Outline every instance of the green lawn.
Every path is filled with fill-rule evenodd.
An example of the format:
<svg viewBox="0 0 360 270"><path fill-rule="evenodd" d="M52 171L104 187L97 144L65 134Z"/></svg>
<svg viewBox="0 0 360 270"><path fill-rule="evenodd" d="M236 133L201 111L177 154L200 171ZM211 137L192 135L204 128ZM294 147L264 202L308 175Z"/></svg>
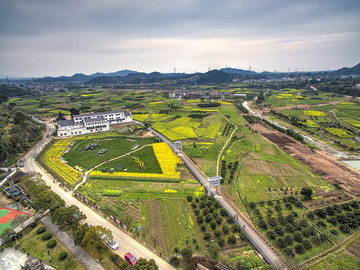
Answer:
<svg viewBox="0 0 360 270"><path fill-rule="evenodd" d="M44 225L40 223L34 228L28 228L23 232L23 236L18 240L19 244L19 249L25 249L25 251L30 253L30 255L43 261L57 269L71 270L74 269L85 269L85 267L72 255L70 251L65 248L58 239L55 239L57 243L54 248L50 249L50 253L52 258L52 262L49 261L49 257L47 251L47 247L46 245L48 241L41 240L42 234L36 234L36 229ZM61 261L58 259L59 255L62 251L66 251L68 253L68 257L65 260ZM54 239L54 235L53 237L50 239Z"/></svg>
<svg viewBox="0 0 360 270"><path fill-rule="evenodd" d="M120 156L132 151L132 148L138 145L138 148L144 145L153 143L154 138L138 139L131 139L131 140L126 137L117 136L112 139L110 138L104 138L80 140L76 140L76 137L74 137L75 143L71 148L69 152L63 155L63 157L68 163L68 165L73 166L77 165L81 167L85 170L87 170L109 159ZM85 147L91 143L100 143L94 150L85 150ZM102 149L107 149L107 152L101 155L96 154Z"/></svg>

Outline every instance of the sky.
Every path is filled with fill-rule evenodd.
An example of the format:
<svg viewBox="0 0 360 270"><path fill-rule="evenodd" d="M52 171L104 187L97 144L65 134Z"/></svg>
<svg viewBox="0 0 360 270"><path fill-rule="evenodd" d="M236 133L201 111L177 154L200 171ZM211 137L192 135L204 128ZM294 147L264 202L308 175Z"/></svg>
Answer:
<svg viewBox="0 0 360 270"><path fill-rule="evenodd" d="M259 72L266 71L303 71L334 70L345 66L352 67L360 62L360 0L354 0L205 0L67 0L0 0L0 77L33 77L71 75L75 73L91 74L97 72L111 72L127 69L145 72L159 71L164 73L179 72L193 73L228 67L248 69Z"/></svg>

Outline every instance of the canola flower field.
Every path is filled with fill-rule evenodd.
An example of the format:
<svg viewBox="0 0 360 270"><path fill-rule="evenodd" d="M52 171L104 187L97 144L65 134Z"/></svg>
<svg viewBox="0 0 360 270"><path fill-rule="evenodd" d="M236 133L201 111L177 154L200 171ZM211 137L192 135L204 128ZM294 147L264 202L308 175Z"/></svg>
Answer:
<svg viewBox="0 0 360 270"><path fill-rule="evenodd" d="M41 156L41 161L47 165L45 166L57 176L71 185L80 179L82 174L66 164L60 159L61 157L71 144L74 139L67 139L63 140L59 140L52 145L52 147Z"/></svg>
<svg viewBox="0 0 360 270"><path fill-rule="evenodd" d="M121 172L115 172L111 173L107 172L103 172L99 170L94 170L89 173L90 178L135 178L152 179L150 178L159 179L175 179L179 180L181 176L179 172L176 171L177 165L183 162L180 159L172 150L167 144L163 142L164 143L156 143L152 145L155 155L161 168L162 172L161 174L157 173L143 173Z"/></svg>

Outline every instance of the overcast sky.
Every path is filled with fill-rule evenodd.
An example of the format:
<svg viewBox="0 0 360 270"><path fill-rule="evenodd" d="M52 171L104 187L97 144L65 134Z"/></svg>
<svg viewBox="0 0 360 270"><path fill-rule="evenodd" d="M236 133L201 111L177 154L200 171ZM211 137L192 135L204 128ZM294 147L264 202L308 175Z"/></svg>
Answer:
<svg viewBox="0 0 360 270"><path fill-rule="evenodd" d="M208 0L66 0L0 0L0 77L49 76L71 75L78 72L89 74L97 72L110 72L126 69L148 72L154 71L165 72L173 72L175 66L177 72L204 72L209 69L219 69L225 66L259 71L316 70L338 69L345 66L350 67L360 62L360 0Z"/></svg>

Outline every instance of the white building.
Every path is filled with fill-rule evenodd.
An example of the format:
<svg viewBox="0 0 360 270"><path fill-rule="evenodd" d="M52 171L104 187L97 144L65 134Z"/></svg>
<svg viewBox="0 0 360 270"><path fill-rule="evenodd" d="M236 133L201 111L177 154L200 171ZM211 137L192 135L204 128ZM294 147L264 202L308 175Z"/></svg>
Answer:
<svg viewBox="0 0 360 270"><path fill-rule="evenodd" d="M115 124L132 122L132 115L130 112L118 111L113 112L106 112L86 114L77 115L73 115L73 119L69 120L60 120L58 129L57 133L58 137L70 136L75 135L83 134L94 133L102 131L107 131L110 129L108 125Z"/></svg>

